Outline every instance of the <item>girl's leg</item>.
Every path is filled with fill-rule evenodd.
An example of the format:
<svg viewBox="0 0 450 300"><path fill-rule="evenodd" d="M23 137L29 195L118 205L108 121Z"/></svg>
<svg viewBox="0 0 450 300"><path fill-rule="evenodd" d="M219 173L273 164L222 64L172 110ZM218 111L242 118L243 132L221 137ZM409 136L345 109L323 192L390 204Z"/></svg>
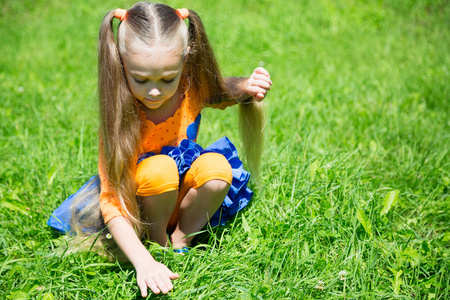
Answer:
<svg viewBox="0 0 450 300"><path fill-rule="evenodd" d="M137 193L140 202L143 220L149 224L149 231L150 239L155 241L162 246L166 246L168 241L166 231L169 220L175 209L178 195L179 178L177 166L173 159L165 155L158 155L147 158L138 165L136 175L136 180L138 188Z"/></svg>
<svg viewBox="0 0 450 300"><path fill-rule="evenodd" d="M174 248L182 248L190 245L194 236L185 237L188 235L200 231L221 205L228 191L230 186L227 182L220 180L213 180L204 184L196 189L192 187L182 201L180 207L180 214L177 226L171 237L171 241Z"/></svg>
<svg viewBox="0 0 450 300"><path fill-rule="evenodd" d="M175 209L178 191L174 190L161 194L150 196L143 197L139 197L140 202L144 221L148 223L148 230L150 239L156 242L160 245L164 247L168 245L168 240L166 231L170 217Z"/></svg>
<svg viewBox="0 0 450 300"><path fill-rule="evenodd" d="M176 226L171 236L171 241L174 248L181 248L190 245L194 236L186 237L188 235L200 231L221 205L229 189L232 179L231 167L226 159L223 155L216 153L207 153L202 155L193 163L191 168L182 180L180 191L181 202L179 206L179 210L175 210L176 220ZM172 216L171 222L174 221Z"/></svg>

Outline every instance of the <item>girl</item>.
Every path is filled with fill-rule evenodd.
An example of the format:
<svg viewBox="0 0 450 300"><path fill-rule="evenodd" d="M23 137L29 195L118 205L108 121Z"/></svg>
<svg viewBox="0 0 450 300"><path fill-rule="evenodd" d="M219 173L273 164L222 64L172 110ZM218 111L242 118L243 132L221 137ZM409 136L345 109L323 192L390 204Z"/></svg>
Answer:
<svg viewBox="0 0 450 300"><path fill-rule="evenodd" d="M194 233L202 229L208 222L213 226L224 223L229 217L246 206L253 193L246 187L250 176L242 167L235 148L226 137L204 149L195 143L203 107L210 107L223 109L237 103L242 103L241 119L245 120L243 134L252 137L244 140L251 164L257 169L262 131L262 113L258 102L264 99L272 83L266 70L258 67L249 78L222 78L199 16L194 11L185 9L176 10L166 5L139 2L128 11L117 9L108 13L102 22L99 38L99 83L100 119L99 176L95 176L56 210L49 221L50 225L62 231L73 231L80 237L103 231L100 240L111 236L136 269L138 285L144 298L149 287L154 293L166 293L173 289L172 280L179 277L153 258L141 242L141 238L148 238L164 246L171 245L183 253L190 244ZM120 19L116 43L112 25L114 17ZM184 21L189 18L189 27Z"/></svg>

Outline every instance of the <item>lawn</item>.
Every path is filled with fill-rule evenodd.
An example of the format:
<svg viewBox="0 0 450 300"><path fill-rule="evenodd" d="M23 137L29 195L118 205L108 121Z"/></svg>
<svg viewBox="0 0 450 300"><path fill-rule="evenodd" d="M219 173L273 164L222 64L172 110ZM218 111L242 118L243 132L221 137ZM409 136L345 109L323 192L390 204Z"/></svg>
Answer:
<svg viewBox="0 0 450 300"><path fill-rule="evenodd" d="M450 6L446 0L372 0L239 1L176 0L164 2L174 7L185 7L195 10L202 18L225 76L249 76L255 67L262 66L270 72L274 85L265 101L267 122L260 184L251 186L256 191L252 204L224 227L209 229L198 237L196 246L185 257L166 252L157 258L181 275L170 295L149 295L153 299L449 299L450 289L450 83ZM140 299L133 266L108 260L95 253L85 252L61 255L66 247L65 240L45 224L52 211L97 171L98 130L96 45L99 25L106 12L117 7L129 8L134 2L115 0L105 1L3 0L0 12L0 299ZM205 109L198 142L204 146L226 135L239 146L237 107L223 111ZM157 247L148 243L149 252L156 253Z"/></svg>

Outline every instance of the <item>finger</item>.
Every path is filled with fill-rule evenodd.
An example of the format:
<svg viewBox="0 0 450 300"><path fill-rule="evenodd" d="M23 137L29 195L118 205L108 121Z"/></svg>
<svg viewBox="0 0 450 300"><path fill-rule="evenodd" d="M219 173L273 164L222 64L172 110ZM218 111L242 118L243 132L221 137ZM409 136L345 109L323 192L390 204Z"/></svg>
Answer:
<svg viewBox="0 0 450 300"><path fill-rule="evenodd" d="M257 86L253 86L248 89L248 94L252 96L252 97L256 97L258 93L259 94L260 93L264 95L267 93L267 90L263 88L261 88Z"/></svg>
<svg viewBox="0 0 450 300"><path fill-rule="evenodd" d="M167 277L167 274L161 274L161 276L160 277L165 286L168 290L167 292L173 289L173 285L168 275Z"/></svg>
<svg viewBox="0 0 450 300"><path fill-rule="evenodd" d="M257 93L255 97L254 97L257 102L258 102L262 101L265 97L266 96L262 93L258 93L258 95Z"/></svg>
<svg viewBox="0 0 450 300"><path fill-rule="evenodd" d="M169 288L166 284L164 280L162 280L159 276L154 279L157 286L161 292L165 294L169 292Z"/></svg>
<svg viewBox="0 0 450 300"><path fill-rule="evenodd" d="M179 274L178 273L174 273L168 269L167 270L166 272L170 279L173 280L179 278Z"/></svg>
<svg viewBox="0 0 450 300"><path fill-rule="evenodd" d="M158 287L154 280L152 279L148 279L147 282L148 287L152 290L153 293L158 294L162 291L158 288Z"/></svg>
<svg viewBox="0 0 450 300"><path fill-rule="evenodd" d="M249 82L250 85L255 86L266 89L266 90L270 90L271 88L271 83L268 82L263 80L251 80L253 81Z"/></svg>
<svg viewBox="0 0 450 300"><path fill-rule="evenodd" d="M255 72L254 71L251 75L252 78L255 78L256 77L269 79L269 78L268 74L264 74Z"/></svg>
<svg viewBox="0 0 450 300"><path fill-rule="evenodd" d="M139 280L138 282L138 286L141 292L141 296L143 297L147 297L147 285L144 280Z"/></svg>
<svg viewBox="0 0 450 300"><path fill-rule="evenodd" d="M255 69L254 71L255 72L253 73L262 74L270 78L270 75L268 71L262 67L259 67Z"/></svg>
<svg viewBox="0 0 450 300"><path fill-rule="evenodd" d="M264 82L270 85L272 85L272 82L267 76L258 74L254 74L251 76L251 80L259 81Z"/></svg>

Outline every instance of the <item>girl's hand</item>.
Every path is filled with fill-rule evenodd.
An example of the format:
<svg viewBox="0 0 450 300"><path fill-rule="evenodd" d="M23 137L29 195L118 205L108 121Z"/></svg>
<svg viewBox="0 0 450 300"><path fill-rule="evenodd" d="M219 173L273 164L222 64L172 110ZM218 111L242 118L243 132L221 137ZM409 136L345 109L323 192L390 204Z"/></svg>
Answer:
<svg viewBox="0 0 450 300"><path fill-rule="evenodd" d="M154 260L154 259L139 239L134 229L131 225L122 215L114 218L107 223L109 231L118 245L136 269L136 275L137 283L140 289L142 297L147 297L147 288L150 288L153 292L157 294L161 292L166 293L173 289L173 286L171 280L179 278L179 275L170 271L166 266Z"/></svg>
<svg viewBox="0 0 450 300"><path fill-rule="evenodd" d="M267 70L261 67L257 67L254 71L250 77L246 82L246 86L245 88L247 93L257 101L261 101L266 97L267 91L271 89L272 82L270 79L270 75Z"/></svg>
<svg viewBox="0 0 450 300"><path fill-rule="evenodd" d="M150 256L139 263L135 266L137 275L137 283L140 289L142 297L147 297L147 289L150 288L154 294L158 294L161 292L165 294L173 289L173 285L171 280L177 279L179 275L171 271L164 265L156 261Z"/></svg>

